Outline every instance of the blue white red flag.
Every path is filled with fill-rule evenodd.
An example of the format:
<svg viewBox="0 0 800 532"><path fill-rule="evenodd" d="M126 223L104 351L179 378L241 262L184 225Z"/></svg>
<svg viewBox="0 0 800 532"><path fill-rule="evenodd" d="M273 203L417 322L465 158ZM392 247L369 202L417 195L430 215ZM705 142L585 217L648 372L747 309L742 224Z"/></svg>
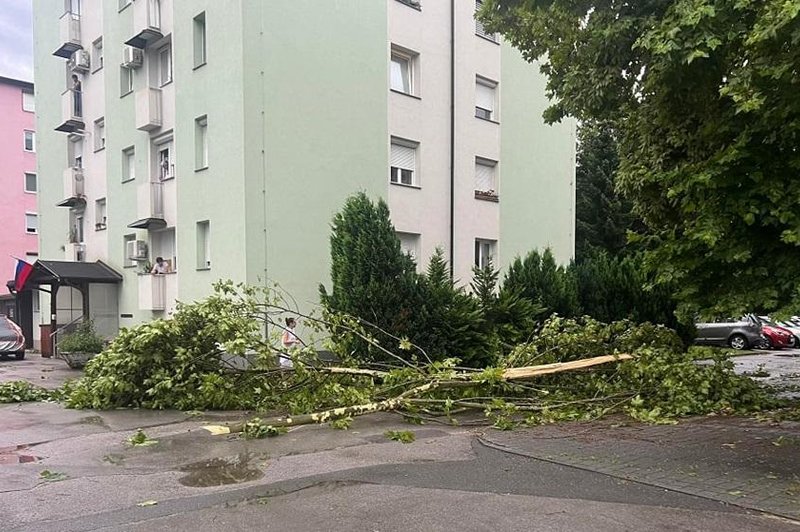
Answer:
<svg viewBox="0 0 800 532"><path fill-rule="evenodd" d="M23 290L28 279L33 271L33 266L23 260L17 259L17 263L15 273L15 277L14 281L15 291L19 292Z"/></svg>

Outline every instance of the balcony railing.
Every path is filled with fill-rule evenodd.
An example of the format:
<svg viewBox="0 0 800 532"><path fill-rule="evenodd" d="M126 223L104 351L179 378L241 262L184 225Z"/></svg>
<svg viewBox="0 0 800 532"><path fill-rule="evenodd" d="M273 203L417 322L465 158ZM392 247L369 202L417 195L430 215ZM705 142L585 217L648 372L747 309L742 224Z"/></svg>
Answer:
<svg viewBox="0 0 800 532"><path fill-rule="evenodd" d="M68 10L61 17L59 21L59 30L60 34L59 47L52 55L65 58L70 58L75 51L82 49L80 28L81 30L80 16L78 13L74 13Z"/></svg>
<svg viewBox="0 0 800 532"><path fill-rule="evenodd" d="M148 87L136 91L135 99L136 121L136 128L143 131L151 131L162 127L162 104L161 89Z"/></svg>
<svg viewBox="0 0 800 532"><path fill-rule="evenodd" d="M163 37L161 17L161 0L137 0L133 6L133 22L134 36L125 42L128 45L144 49L151 43Z"/></svg>
<svg viewBox="0 0 800 532"><path fill-rule="evenodd" d="M78 167L68 167L63 174L64 200L58 203L57 206L73 208L79 208L85 206L85 182L82 168Z"/></svg>
<svg viewBox="0 0 800 532"><path fill-rule="evenodd" d="M83 115L83 92L72 89L68 89L62 93L62 122L55 130L70 133L84 130L85 126Z"/></svg>
<svg viewBox="0 0 800 532"><path fill-rule="evenodd" d="M166 287L168 277L174 277L169 274L153 274L147 273L141 273L138 277L139 310L162 311L166 309Z"/></svg>
<svg viewBox="0 0 800 532"><path fill-rule="evenodd" d="M163 190L164 184L160 182L151 182L140 185L137 191L137 211L139 219L128 225L128 227L133 228L153 230L162 229L167 226L164 213L164 194Z"/></svg>

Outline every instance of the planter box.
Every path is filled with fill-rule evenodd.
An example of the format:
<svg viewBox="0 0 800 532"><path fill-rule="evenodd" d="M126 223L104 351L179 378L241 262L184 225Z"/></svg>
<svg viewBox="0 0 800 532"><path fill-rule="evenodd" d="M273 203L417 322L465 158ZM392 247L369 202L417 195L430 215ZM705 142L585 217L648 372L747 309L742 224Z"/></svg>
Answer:
<svg viewBox="0 0 800 532"><path fill-rule="evenodd" d="M58 356L66 361L68 366L73 369L80 369L84 367L89 360L97 355L94 353L74 352L59 352Z"/></svg>

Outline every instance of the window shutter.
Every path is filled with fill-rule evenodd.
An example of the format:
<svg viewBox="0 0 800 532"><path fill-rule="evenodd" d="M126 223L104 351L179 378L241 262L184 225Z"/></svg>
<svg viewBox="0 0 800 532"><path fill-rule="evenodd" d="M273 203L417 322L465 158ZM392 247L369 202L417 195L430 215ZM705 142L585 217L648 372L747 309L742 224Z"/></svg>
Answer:
<svg viewBox="0 0 800 532"><path fill-rule="evenodd" d="M391 166L412 171L414 171L416 166L415 161L416 150L413 148L393 143L391 146Z"/></svg>
<svg viewBox="0 0 800 532"><path fill-rule="evenodd" d="M476 82L476 107L482 108L490 111L494 111L495 95L495 88L479 82Z"/></svg>
<svg viewBox="0 0 800 532"><path fill-rule="evenodd" d="M480 163L476 163L475 167L476 177L476 182L475 186L476 190L483 191L495 190L494 177L495 167Z"/></svg>

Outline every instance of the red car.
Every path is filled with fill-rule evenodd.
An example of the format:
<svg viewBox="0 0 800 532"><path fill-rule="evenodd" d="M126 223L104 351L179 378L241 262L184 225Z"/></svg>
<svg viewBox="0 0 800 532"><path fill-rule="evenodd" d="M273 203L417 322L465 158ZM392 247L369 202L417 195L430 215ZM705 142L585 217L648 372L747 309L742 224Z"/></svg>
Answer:
<svg viewBox="0 0 800 532"><path fill-rule="evenodd" d="M763 316L758 316L762 324L762 333L767 339L767 348L780 349L793 346L794 342L794 336L792 332L785 328L778 325L767 317Z"/></svg>

